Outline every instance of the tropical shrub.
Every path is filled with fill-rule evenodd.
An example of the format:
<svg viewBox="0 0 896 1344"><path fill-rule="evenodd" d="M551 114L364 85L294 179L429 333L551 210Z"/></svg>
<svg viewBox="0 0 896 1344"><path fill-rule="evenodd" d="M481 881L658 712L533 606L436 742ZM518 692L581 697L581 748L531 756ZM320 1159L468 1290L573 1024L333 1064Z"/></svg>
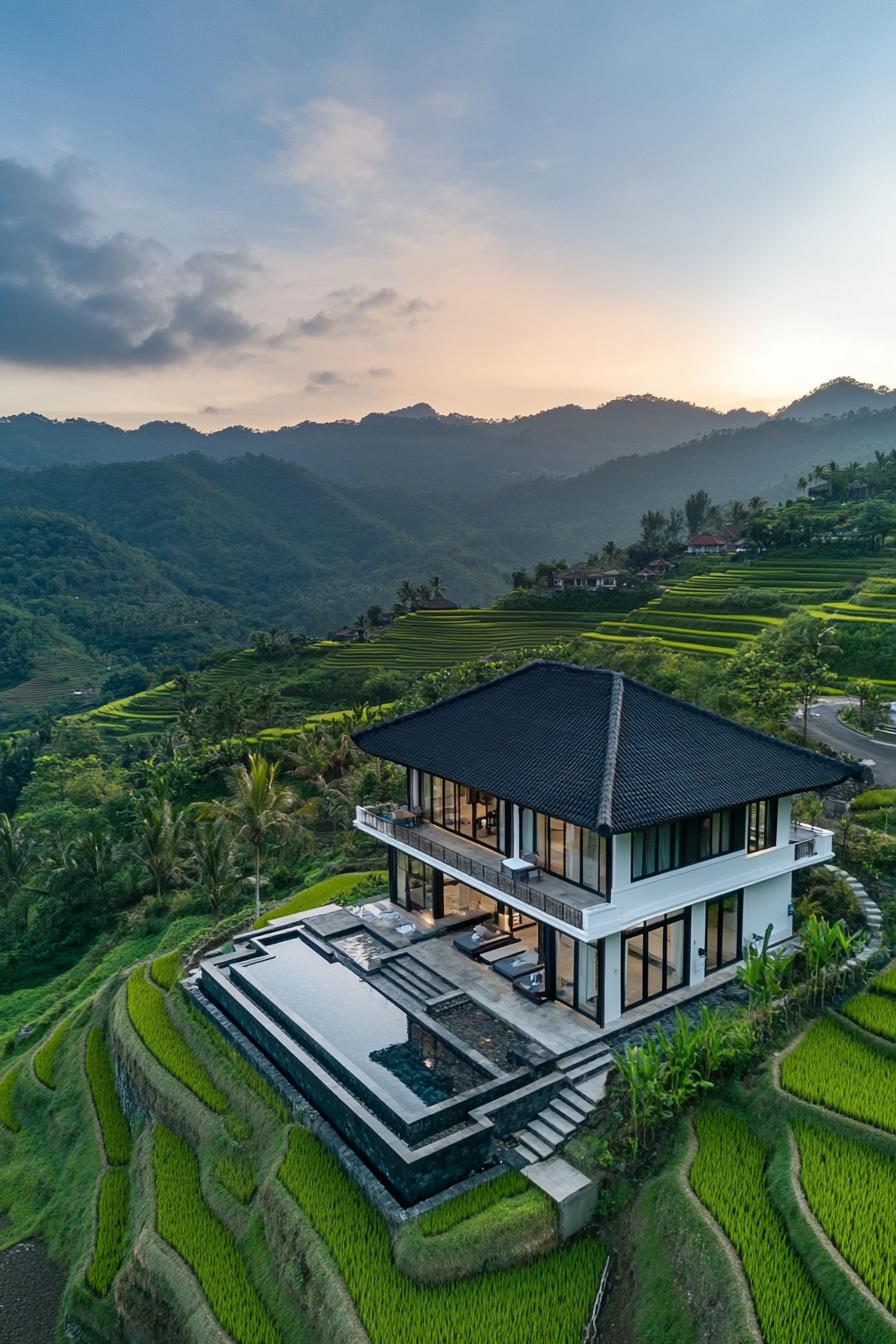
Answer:
<svg viewBox="0 0 896 1344"><path fill-rule="evenodd" d="M68 1018L63 1020L41 1045L34 1056L34 1071L37 1078L47 1087L51 1089L55 1087L55 1063L56 1055L71 1024L72 1019Z"/></svg>
<svg viewBox="0 0 896 1344"><path fill-rule="evenodd" d="M91 1288L101 1297L107 1293L125 1257L128 1245L128 1173L126 1167L114 1167L107 1170L103 1176L100 1187L97 1208L97 1230L94 1254L87 1271L87 1280Z"/></svg>
<svg viewBox="0 0 896 1344"><path fill-rule="evenodd" d="M130 974L127 984L127 1006L130 1020L144 1044L162 1066L189 1089L216 1113L223 1114L228 1108L227 1098L215 1085L204 1065L198 1060L167 1014L163 993L146 980L143 967L139 966Z"/></svg>
<svg viewBox="0 0 896 1344"><path fill-rule="evenodd" d="M841 1012L851 1020L867 1030L892 1041L896 1041L896 998L880 993L861 993L851 997L841 1006Z"/></svg>
<svg viewBox="0 0 896 1344"><path fill-rule="evenodd" d="M196 1155L183 1139L163 1126L156 1126L153 1138L153 1165L156 1193L156 1225L158 1233L181 1256L196 1275L211 1310L225 1331L239 1344L281 1344L281 1336L249 1276L247 1268L231 1231L211 1213L202 1194L199 1165Z"/></svg>
<svg viewBox="0 0 896 1344"><path fill-rule="evenodd" d="M21 1068L21 1062L11 1067L0 1079L0 1124L12 1133L19 1132L20 1126L14 1108L14 1095L19 1072Z"/></svg>
<svg viewBox="0 0 896 1344"><path fill-rule="evenodd" d="M831 1018L823 1018L814 1024L795 1048L781 1060L780 1077L784 1089L805 1100L823 1106L890 1132L896 1132L896 1060L838 1025Z"/></svg>
<svg viewBox="0 0 896 1344"><path fill-rule="evenodd" d="M891 1312L896 1310L896 1244L893 1237L893 1211L896 1206L896 1159L871 1146L800 1120L795 1126L801 1162L800 1179L811 1210L827 1235L876 1296Z"/></svg>
<svg viewBox="0 0 896 1344"><path fill-rule="evenodd" d="M834 1344L849 1344L849 1337L822 1298L790 1242L784 1224L771 1203L765 1184L766 1148L743 1121L727 1112L706 1108L696 1118L698 1150L690 1171L690 1182L699 1199L718 1221L742 1260L765 1344L804 1344L810 1340Z"/></svg>
<svg viewBox="0 0 896 1344"><path fill-rule="evenodd" d="M346 1176L336 1159L305 1129L292 1129L288 1151L279 1176L328 1246L345 1281L372 1344L418 1344L424 1340L442 1344L568 1344L579 1339L599 1282L605 1254L598 1242L587 1238L551 1253L524 1268L499 1271L440 1286L420 1286L399 1273L393 1261L389 1235L385 1224Z"/></svg>
<svg viewBox="0 0 896 1344"><path fill-rule="evenodd" d="M160 988L166 991L171 989L176 982L180 972L181 958L179 951L174 950L157 957L151 962L150 973L153 980Z"/></svg>
<svg viewBox="0 0 896 1344"><path fill-rule="evenodd" d="M216 1178L240 1203L249 1204L256 1190L256 1179L250 1164L244 1159L224 1156L215 1163L214 1171Z"/></svg>
<svg viewBox="0 0 896 1344"><path fill-rule="evenodd" d="M106 1158L112 1166L128 1164L131 1153L131 1134L119 1102L112 1065L102 1030L98 1027L92 1027L88 1033L85 1054L85 1068L102 1135Z"/></svg>

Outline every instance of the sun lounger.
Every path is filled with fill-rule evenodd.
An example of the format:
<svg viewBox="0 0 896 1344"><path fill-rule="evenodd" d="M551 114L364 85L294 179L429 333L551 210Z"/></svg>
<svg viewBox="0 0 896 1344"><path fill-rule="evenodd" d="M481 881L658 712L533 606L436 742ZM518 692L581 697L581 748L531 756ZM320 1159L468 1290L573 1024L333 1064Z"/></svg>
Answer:
<svg viewBox="0 0 896 1344"><path fill-rule="evenodd" d="M501 947L505 947L517 941L512 934L505 932L489 921L476 926L473 930L460 935L453 940L453 946L471 958L478 958L484 953Z"/></svg>
<svg viewBox="0 0 896 1344"><path fill-rule="evenodd" d="M540 1004L546 1002L547 996L544 968L516 977L512 982L514 990L518 991L533 1002Z"/></svg>
<svg viewBox="0 0 896 1344"><path fill-rule="evenodd" d="M510 954L492 962L492 969L512 981L522 975L542 970L543 966L535 949L527 948L520 953L511 949Z"/></svg>
<svg viewBox="0 0 896 1344"><path fill-rule="evenodd" d="M524 944L518 940L514 940L502 947L490 949L480 954L479 959L482 962L491 965L510 956L517 955L526 949Z"/></svg>

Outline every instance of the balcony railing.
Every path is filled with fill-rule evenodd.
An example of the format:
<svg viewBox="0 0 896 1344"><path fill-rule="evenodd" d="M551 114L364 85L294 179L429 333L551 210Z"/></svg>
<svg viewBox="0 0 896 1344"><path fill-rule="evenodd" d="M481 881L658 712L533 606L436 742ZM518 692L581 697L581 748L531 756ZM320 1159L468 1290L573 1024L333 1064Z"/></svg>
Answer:
<svg viewBox="0 0 896 1344"><path fill-rule="evenodd" d="M816 855L829 855L832 851L832 833L827 830L804 824L798 823L791 828L790 840L793 846L794 860L798 861L806 859Z"/></svg>
<svg viewBox="0 0 896 1344"><path fill-rule="evenodd" d="M498 863L490 864L473 859L458 848L446 845L420 832L415 826L396 822L368 808L359 806L356 813L358 821L382 834L392 838L430 858L445 864L476 881L482 882L521 903L577 928L583 928L583 910L530 884L516 880L502 870ZM606 898L594 893L594 902L603 902Z"/></svg>

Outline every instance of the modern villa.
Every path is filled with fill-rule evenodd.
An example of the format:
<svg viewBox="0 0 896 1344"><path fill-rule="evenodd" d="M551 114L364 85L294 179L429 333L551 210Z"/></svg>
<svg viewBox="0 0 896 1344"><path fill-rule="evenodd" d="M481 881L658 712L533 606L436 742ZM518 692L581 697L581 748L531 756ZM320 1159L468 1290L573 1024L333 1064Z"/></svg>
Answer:
<svg viewBox="0 0 896 1344"><path fill-rule="evenodd" d="M383 844L389 892L346 908L335 906L283 918L235 940L235 950L203 961L198 995L262 1052L402 1204L415 1204L499 1160L525 1166L554 1154L600 1099L611 1058L607 1040L680 1002L731 981L745 944L759 944L770 925L773 945L791 938L793 872L832 857L831 832L791 822L791 796L842 782L856 768L749 729L609 671L539 661L427 707L360 731L355 739L362 750L405 769L406 795L392 803L357 807L355 827Z"/></svg>
<svg viewBox="0 0 896 1344"><path fill-rule="evenodd" d="M359 807L354 825L385 840L392 901L437 919L477 908L536 955L542 994L605 1027L639 1007L738 962L745 942L759 943L770 924L773 945L792 936L791 878L796 870L832 858L831 832L791 822L791 795L829 787L851 775L853 767L736 724L613 672L540 661L432 706L360 732L356 740L363 749L407 768L407 815L392 819Z"/></svg>

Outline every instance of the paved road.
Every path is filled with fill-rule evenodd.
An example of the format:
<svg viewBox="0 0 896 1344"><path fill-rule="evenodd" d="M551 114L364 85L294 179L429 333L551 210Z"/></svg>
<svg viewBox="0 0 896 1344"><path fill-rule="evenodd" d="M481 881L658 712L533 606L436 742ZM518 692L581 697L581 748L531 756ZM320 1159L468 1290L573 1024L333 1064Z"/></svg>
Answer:
<svg viewBox="0 0 896 1344"><path fill-rule="evenodd" d="M896 787L896 745L877 742L853 731L840 722L837 716L838 709L850 702L844 697L819 700L810 710L809 736L826 743L837 751L848 754L857 759L865 759L874 761L875 780L878 787Z"/></svg>

